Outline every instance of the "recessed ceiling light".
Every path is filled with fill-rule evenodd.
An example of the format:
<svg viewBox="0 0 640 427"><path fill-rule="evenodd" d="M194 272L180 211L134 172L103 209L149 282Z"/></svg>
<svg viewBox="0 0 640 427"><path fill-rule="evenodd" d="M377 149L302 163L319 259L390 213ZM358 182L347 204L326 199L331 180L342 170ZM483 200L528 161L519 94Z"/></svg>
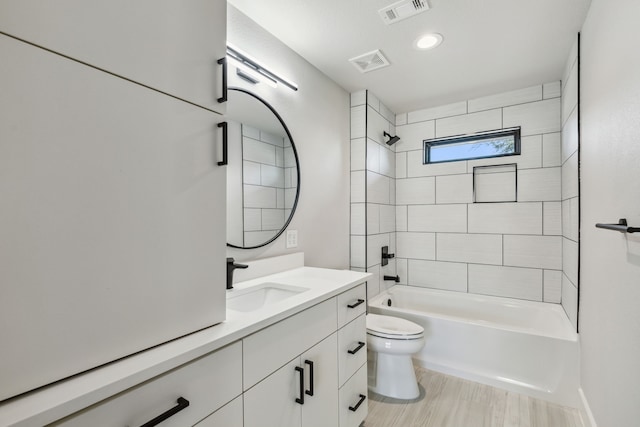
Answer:
<svg viewBox="0 0 640 427"><path fill-rule="evenodd" d="M442 43L443 39L442 35L436 33L424 34L414 41L414 47L419 50L426 50L431 49L436 47Z"/></svg>

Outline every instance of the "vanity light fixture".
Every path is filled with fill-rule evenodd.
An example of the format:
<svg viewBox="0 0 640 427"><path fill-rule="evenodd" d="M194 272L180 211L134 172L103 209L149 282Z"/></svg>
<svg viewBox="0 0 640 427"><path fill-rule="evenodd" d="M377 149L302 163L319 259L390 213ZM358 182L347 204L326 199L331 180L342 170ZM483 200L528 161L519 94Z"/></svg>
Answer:
<svg viewBox="0 0 640 427"><path fill-rule="evenodd" d="M443 35L436 33L428 33L430 34L425 34L416 39L413 44L415 49L422 50L427 50L432 49L438 46L442 43L443 39Z"/></svg>
<svg viewBox="0 0 640 427"><path fill-rule="evenodd" d="M383 135L386 137L391 138L385 143L390 146L394 144L400 140L400 137L396 136L392 136L392 135L385 131L384 130Z"/></svg>
<svg viewBox="0 0 640 427"><path fill-rule="evenodd" d="M277 81L267 76L260 74L252 68L247 66L242 63L237 63L236 70L236 75L242 79L254 85L258 84L264 81L265 83L274 88L277 88Z"/></svg>
<svg viewBox="0 0 640 427"><path fill-rule="evenodd" d="M266 68L234 47L227 45L227 56L233 59L243 66L261 76L274 83L279 83L284 85L295 91L299 90L297 84L270 71ZM247 79L240 74L237 74L242 78ZM252 75L250 79L254 80L255 79Z"/></svg>

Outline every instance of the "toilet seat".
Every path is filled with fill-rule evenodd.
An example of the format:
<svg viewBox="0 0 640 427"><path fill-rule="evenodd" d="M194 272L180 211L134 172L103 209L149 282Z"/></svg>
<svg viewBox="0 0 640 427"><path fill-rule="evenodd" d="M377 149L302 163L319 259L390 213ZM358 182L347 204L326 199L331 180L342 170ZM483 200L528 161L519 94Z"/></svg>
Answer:
<svg viewBox="0 0 640 427"><path fill-rule="evenodd" d="M366 317L367 334L383 338L401 340L410 340L423 338L424 333L424 328L413 322L401 318L383 315L380 315L369 313Z"/></svg>

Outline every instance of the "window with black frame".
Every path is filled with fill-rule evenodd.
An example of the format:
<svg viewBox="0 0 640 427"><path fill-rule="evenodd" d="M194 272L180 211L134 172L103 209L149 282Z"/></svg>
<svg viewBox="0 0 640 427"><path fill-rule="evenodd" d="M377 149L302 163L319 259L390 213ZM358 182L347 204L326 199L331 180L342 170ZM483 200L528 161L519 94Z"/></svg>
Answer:
<svg viewBox="0 0 640 427"><path fill-rule="evenodd" d="M506 129L483 132L467 135L424 140L424 164L438 163L478 159L511 156L520 154L520 127Z"/></svg>

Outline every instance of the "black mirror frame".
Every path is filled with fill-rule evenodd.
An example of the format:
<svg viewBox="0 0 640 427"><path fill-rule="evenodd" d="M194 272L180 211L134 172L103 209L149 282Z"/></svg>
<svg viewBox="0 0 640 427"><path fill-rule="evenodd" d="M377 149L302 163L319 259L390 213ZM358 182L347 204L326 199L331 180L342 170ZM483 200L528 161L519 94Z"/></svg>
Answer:
<svg viewBox="0 0 640 427"><path fill-rule="evenodd" d="M235 91L244 93L253 97L265 105L276 117L284 129L290 141L296 164L297 174L297 186L295 199L289 216L282 228L269 240L262 244L248 247L235 245L227 242L227 246L230 247L240 249L255 249L263 247L271 243L281 236L287 228L293 217L296 210L299 198L301 181L300 165L297 150L294 141L288 128L279 113L274 108L274 107L262 98L255 94L245 89L237 87L229 87L228 91Z"/></svg>

